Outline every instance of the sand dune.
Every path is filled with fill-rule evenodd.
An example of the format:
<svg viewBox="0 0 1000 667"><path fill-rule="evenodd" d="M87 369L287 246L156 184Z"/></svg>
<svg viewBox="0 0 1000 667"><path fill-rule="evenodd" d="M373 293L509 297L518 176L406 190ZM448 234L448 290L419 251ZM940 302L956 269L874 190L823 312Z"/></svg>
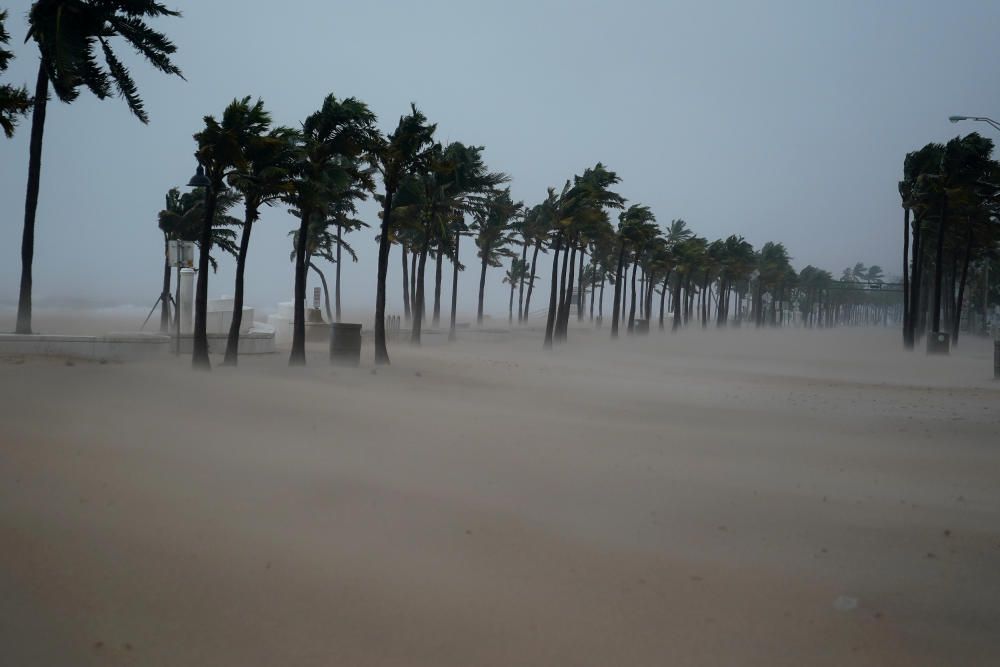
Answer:
<svg viewBox="0 0 1000 667"><path fill-rule="evenodd" d="M20 665L993 665L1000 652L1000 395L985 342L969 339L947 360L899 351L896 331L696 331L611 343L605 331L573 330L571 343L546 356L536 331L483 335L470 331L454 346L431 334L423 348L393 347L393 366L371 373L369 348L362 369L329 368L316 348L308 369L286 369L284 355L245 360L240 368L195 375L182 363L104 365L45 359L0 361L0 638L5 664Z"/></svg>

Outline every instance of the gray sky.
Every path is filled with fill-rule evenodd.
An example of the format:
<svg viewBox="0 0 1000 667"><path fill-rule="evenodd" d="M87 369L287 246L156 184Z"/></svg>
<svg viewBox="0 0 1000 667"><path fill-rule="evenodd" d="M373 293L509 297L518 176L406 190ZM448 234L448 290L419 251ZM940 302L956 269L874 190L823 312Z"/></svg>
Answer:
<svg viewBox="0 0 1000 667"><path fill-rule="evenodd" d="M86 297L105 302L151 305L160 288L162 240L154 222L168 188L186 183L194 168L192 135L206 113L218 115L234 96L261 96L279 124L296 125L330 93L366 100L388 131L413 100L439 127L440 139L485 145L488 165L512 175L514 196L530 204L598 160L620 173L624 197L651 206L663 226L678 216L709 239L737 232L757 246L768 240L784 241L798 269L810 263L836 272L857 261L881 264L890 275L900 272L901 211L896 186L905 152L973 129L997 139L986 126L948 124L946 117L956 113L1000 116L999 45L1000 3L994 1L682 2L622 0L615 2L512 0L486 3L473 0L336 2L329 0L167 0L185 16L155 23L174 39L187 81L163 76L136 61L134 72L152 119L148 127L136 121L120 100L98 102L86 92L73 106L51 103L46 128L35 264L36 299L40 302ZM24 122L14 140L0 140L0 198L5 215L0 230L0 304L16 301L29 124ZM282 208L273 208L255 228L248 266L248 303L267 310L292 294L288 232L294 221ZM362 261L343 267L347 305L370 310L374 299L374 231L352 237ZM10 11L9 28L17 58L5 80L33 83L37 60L31 44L22 44L28 0L0 0ZM498 314L507 310L500 268L490 270L486 309ZM227 259L210 283L210 294L232 293L233 266ZM389 311L401 309L397 249L390 263ZM468 270L459 289L462 308L473 308L479 274ZM373 206L364 215L377 223Z"/></svg>

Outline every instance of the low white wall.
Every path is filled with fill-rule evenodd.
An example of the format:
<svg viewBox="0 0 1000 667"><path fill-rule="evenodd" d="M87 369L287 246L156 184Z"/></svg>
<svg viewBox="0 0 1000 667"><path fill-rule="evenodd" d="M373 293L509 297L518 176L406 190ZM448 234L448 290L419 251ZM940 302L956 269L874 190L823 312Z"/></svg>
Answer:
<svg viewBox="0 0 1000 667"><path fill-rule="evenodd" d="M169 336L154 334L113 333L106 336L32 335L0 334L0 355L58 356L94 360L129 361L140 361L164 357L169 353L171 340Z"/></svg>

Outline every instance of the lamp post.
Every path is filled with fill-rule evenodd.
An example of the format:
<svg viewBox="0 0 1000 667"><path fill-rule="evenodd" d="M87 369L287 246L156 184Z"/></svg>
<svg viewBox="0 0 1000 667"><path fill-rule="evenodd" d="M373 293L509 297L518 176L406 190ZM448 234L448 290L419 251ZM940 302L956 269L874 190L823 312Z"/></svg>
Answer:
<svg viewBox="0 0 1000 667"><path fill-rule="evenodd" d="M187 187L192 188L204 188L205 192L206 206L208 198L208 191L211 184L204 172L203 166L199 159L196 172L187 183ZM180 260L178 263L177 296L176 300L178 312L175 329L176 341L176 355L180 354L181 341L180 312Z"/></svg>
<svg viewBox="0 0 1000 667"><path fill-rule="evenodd" d="M988 124L996 130L1000 132L1000 123L989 118L985 117L977 117L957 115L949 116L948 120L952 123L957 123L961 121L965 121L984 122Z"/></svg>

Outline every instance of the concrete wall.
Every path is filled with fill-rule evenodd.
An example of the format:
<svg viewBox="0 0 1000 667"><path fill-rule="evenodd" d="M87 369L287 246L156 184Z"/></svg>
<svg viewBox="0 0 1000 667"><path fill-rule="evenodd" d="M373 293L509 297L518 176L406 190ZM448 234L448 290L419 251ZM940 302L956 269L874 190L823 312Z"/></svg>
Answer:
<svg viewBox="0 0 1000 667"><path fill-rule="evenodd" d="M125 361L140 361L165 357L170 352L170 337L158 334L119 334L113 333L106 336L32 335L0 334L0 355L23 355L58 356L94 360Z"/></svg>

